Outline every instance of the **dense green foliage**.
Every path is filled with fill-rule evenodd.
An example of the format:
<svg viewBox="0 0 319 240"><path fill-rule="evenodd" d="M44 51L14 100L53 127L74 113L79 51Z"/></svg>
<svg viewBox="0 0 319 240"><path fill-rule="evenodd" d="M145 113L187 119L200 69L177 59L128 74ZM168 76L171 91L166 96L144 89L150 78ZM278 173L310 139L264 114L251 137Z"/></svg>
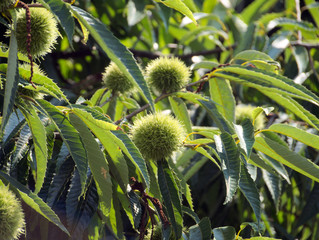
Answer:
<svg viewBox="0 0 319 240"><path fill-rule="evenodd" d="M319 184L319 74L319 4L313 0L296 1L284 0L227 1L223 0L145 0L85 1L39 0L35 3L7 1L0 5L0 44L0 120L0 185L7 185L21 201L25 217L25 234L19 239L151 239L185 239L190 240L273 239L319 239ZM59 23L59 30L49 25L43 36L28 35L31 26L37 24L26 15L26 24L20 25L22 9L31 9L31 13L48 9ZM44 50L38 49L39 39L51 38L59 36L54 51L51 45ZM122 84L108 82L107 77L118 77ZM109 75L108 71L116 66L116 70ZM35 62L30 65L31 56L34 60L41 55ZM24 49L19 51L24 37Z"/></svg>

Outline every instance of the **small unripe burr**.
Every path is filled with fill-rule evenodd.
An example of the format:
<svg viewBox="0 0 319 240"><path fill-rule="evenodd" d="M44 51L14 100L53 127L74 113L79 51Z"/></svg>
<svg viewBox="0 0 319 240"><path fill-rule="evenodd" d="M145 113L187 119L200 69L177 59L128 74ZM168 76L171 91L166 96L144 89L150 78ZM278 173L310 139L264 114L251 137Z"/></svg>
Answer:
<svg viewBox="0 0 319 240"><path fill-rule="evenodd" d="M135 121L134 125L131 131L133 141L142 154L145 159L161 160L172 155L173 152L178 150L182 146L182 142L185 136L185 132L183 127L178 120L169 115L165 115L162 113L157 113L153 115L148 115L139 119Z"/></svg>
<svg viewBox="0 0 319 240"><path fill-rule="evenodd" d="M190 71L188 67L179 59L174 57L172 58L164 57L160 57L160 58L153 60L147 65L146 70L146 79L149 85L156 91L160 93L170 93L175 92L183 88L189 81L190 75Z"/></svg>

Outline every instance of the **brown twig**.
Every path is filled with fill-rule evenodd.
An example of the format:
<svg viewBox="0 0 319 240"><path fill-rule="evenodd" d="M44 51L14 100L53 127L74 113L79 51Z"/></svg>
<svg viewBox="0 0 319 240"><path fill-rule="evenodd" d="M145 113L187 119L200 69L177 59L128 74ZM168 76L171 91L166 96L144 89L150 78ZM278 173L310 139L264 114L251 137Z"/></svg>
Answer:
<svg viewBox="0 0 319 240"><path fill-rule="evenodd" d="M32 3L30 4L26 4L28 7L41 7L39 8L45 7L41 4L36 3ZM20 8L24 8L23 6L19 5L20 3L24 4L26 3L19 1L17 6L15 7ZM73 1L71 0L63 0L64 2L72 4Z"/></svg>
<svg viewBox="0 0 319 240"><path fill-rule="evenodd" d="M27 36L26 40L27 46L27 52L28 58L30 62L31 70L30 68L31 74L29 80L29 81L36 90L36 87L32 81L33 75L33 59L31 53L31 38L32 40L31 31L31 15L30 10L28 5L23 2L18 2L17 7L20 7L25 9L26 11L26 26Z"/></svg>
<svg viewBox="0 0 319 240"><path fill-rule="evenodd" d="M141 198L145 207L145 211L142 217L141 223L139 229L140 233L139 240L143 240L145 235L146 229L146 224L147 213L148 213L151 219L152 225L152 233L151 235L153 235L153 227L155 223L153 221L151 215L153 214L150 207L149 208L148 200L150 200L153 204L153 205L157 207L162 223L163 221L164 227L166 227L171 224L170 223L167 217L164 212L163 207L160 201L156 198L149 196L145 191L143 184L139 182L133 177L131 179L132 183L131 186L132 190L136 190L140 192L141 196ZM151 237L152 240L152 236Z"/></svg>

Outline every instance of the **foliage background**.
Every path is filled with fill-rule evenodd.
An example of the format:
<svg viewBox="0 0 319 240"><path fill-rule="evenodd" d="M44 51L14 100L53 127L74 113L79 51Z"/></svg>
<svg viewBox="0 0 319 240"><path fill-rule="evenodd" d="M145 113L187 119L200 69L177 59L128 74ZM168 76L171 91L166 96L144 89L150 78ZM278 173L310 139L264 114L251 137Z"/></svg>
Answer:
<svg viewBox="0 0 319 240"><path fill-rule="evenodd" d="M259 68L272 73L277 71L277 62L281 66L278 73L309 89L317 96L319 91L319 59L318 55L319 9L318 3L312 0L299 1L261 0L250 1L222 0L189 0L184 2L193 13L197 25L180 12L166 6L162 3L148 0L139 0L95 1L75 1L74 5L84 10L102 22L132 53L142 68L152 59L167 54L181 58L193 70L192 82L198 82L203 75L220 65L230 63L243 64L240 58L235 57L238 53L252 49L268 54L275 62L263 60L260 65L250 56L246 59L248 63L245 67ZM46 128L47 140L51 145L51 156L48 160L46 177L43 187L38 195L56 213L75 240L80 235L85 239L107 239L113 234L120 238L124 232L126 237L132 239L138 235L131 224L134 214L130 213L129 202L119 188L116 176L112 180L111 187L118 195L120 200L112 202L114 221L105 228L97 209L98 194L92 175L89 170L85 184L85 197L80 198L81 186L75 183L79 182L80 177L67 148L62 144L65 139L60 137L53 125L45 122L44 117L41 121ZM87 37L79 23L75 20L72 48L66 34L69 28L64 18L64 30L60 27L62 37L54 51L37 62L46 73L61 89L71 103L86 104L93 109L101 110L114 122L146 103L140 94L114 97L106 104L96 101L102 92L95 92L103 87L101 79L103 70L111 60L92 33ZM291 169L268 159L272 168L276 168L276 174L270 174L260 167L256 172L255 182L261 197L261 219L265 226L264 236L286 239L319 239L319 227L318 183ZM224 175L214 163L201 154L190 149L185 149L173 158L177 162L175 171L189 184L193 198L194 210L200 219L209 218L212 229L231 225L237 233L245 222L257 222L256 215L241 191L237 191L232 201L224 205L226 193ZM232 97L224 103L228 109L243 104L275 108L267 117L265 129L275 123L285 123L318 136L319 107L304 99L296 100L295 106L290 108L272 95L266 96L259 91L237 81L231 81ZM13 134L1 148L0 163L2 170L20 182L21 186L17 183L16 188L34 190L34 179L35 171L33 139L27 125L17 124L17 120L11 117L8 124ZM28 224L27 229L28 239L67 239L66 234L53 224L29 207L31 202L24 204ZM286 136L282 136L280 141L269 134L268 137L282 144L291 151L309 159L315 164L319 162L318 141L311 146ZM193 101L175 100L188 109L187 114L193 126L202 127L217 127L205 108ZM155 105L157 111L170 109L176 115L171 99L164 98ZM218 101L211 83L202 85L201 95L211 97L214 101ZM0 42L8 46L11 38L5 37L6 27L1 24ZM45 98L55 106L66 106L65 102L50 97ZM240 232L242 237L251 237L254 224ZM189 227L194 225L194 220L185 214L183 225ZM130 161L126 161L131 169L130 176L141 176ZM41 105L50 114L56 110L40 100ZM187 87L188 91L197 91L198 85ZM7 170L13 160L17 162L14 169ZM299 114L296 105L301 106L303 113ZM6 63L8 58L2 57L0 63ZM73 126L78 120L75 116L72 122ZM91 98L91 104L84 101ZM22 149L18 144L28 146ZM233 232L230 227L226 232ZM153 196L161 198L153 192ZM311 119L305 123L305 118Z"/></svg>

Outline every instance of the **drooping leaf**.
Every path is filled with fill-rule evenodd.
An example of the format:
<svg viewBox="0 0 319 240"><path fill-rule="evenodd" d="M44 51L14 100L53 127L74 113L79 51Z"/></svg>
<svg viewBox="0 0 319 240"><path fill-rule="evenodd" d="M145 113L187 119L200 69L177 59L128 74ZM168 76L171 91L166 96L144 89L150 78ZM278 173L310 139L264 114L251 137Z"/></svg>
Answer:
<svg viewBox="0 0 319 240"><path fill-rule="evenodd" d="M111 133L118 139L113 139L116 143L129 158L139 170L141 172L148 189L150 186L150 180L145 161L140 152L133 142L132 141L128 136L128 135L119 130L115 131L111 131Z"/></svg>
<svg viewBox="0 0 319 240"><path fill-rule="evenodd" d="M169 161L169 165L173 170L180 182L180 189L183 195L184 195L191 210L194 210L193 201L191 193L191 191L190 187L187 183L187 182L184 177L181 171L177 168L175 164L170 157Z"/></svg>
<svg viewBox="0 0 319 240"><path fill-rule="evenodd" d="M313 188L307 200L306 204L302 210L297 223L297 226L300 226L304 224L312 218L316 216L318 214L319 210L319 184L317 183L315 183Z"/></svg>
<svg viewBox="0 0 319 240"><path fill-rule="evenodd" d="M150 105L152 109L154 109L154 105L152 97L149 89L143 76L141 71L129 50L123 45L120 42L106 27L106 26L87 12L77 7L73 6L71 9L73 13L79 20L89 31L92 36L99 45L112 61L116 63L117 65L129 79L133 84L138 86L144 98Z"/></svg>
<svg viewBox="0 0 319 240"><path fill-rule="evenodd" d="M211 73L211 77L222 77L234 81L238 82L253 88L270 91L284 95L299 98L311 102L319 106L319 97L309 90L303 86L295 83L290 79L286 77L267 71L260 69L248 67L239 66L227 66L223 68L215 70Z"/></svg>
<svg viewBox="0 0 319 240"><path fill-rule="evenodd" d="M6 80L5 93L3 103L2 121L1 123L0 134L1 136L9 119L11 113L12 113L14 105L15 97L17 91L19 79L18 62L18 56L17 58L18 50L17 41L15 31L11 31L10 42L8 61L8 67L6 73ZM13 23L13 29L17 28L16 27L16 13L15 11L11 11L11 15Z"/></svg>
<svg viewBox="0 0 319 240"><path fill-rule="evenodd" d="M228 120L218 111L217 106L213 101L209 99L208 101L200 100L199 101L204 108L205 108L209 115L214 121L215 123L219 128L221 130L231 134L234 134L235 132L234 128Z"/></svg>
<svg viewBox="0 0 319 240"><path fill-rule="evenodd" d="M241 16L244 22L249 23L257 19L255 18L258 17L271 8L276 2L276 0L257 0L255 1L254 1L250 4L241 12Z"/></svg>
<svg viewBox="0 0 319 240"><path fill-rule="evenodd" d="M192 132L192 125L187 109L186 105L182 99L175 97L169 97L169 101L172 109L177 119L183 124L186 129L188 134Z"/></svg>
<svg viewBox="0 0 319 240"><path fill-rule="evenodd" d="M213 229L214 239L215 240L235 240L236 236L236 232L234 228L235 227L227 226L226 227L222 227L216 228Z"/></svg>
<svg viewBox="0 0 319 240"><path fill-rule="evenodd" d="M39 2L43 4L49 11L53 12L59 22L64 30L66 34L69 41L70 46L72 47L73 36L74 32L75 25L73 17L70 11L66 5L67 3L63 1L59 0L39 0Z"/></svg>
<svg viewBox="0 0 319 240"><path fill-rule="evenodd" d="M117 183L116 185L113 181L112 188L113 186L112 192L113 190L112 204L110 210L108 217L107 215L106 223L108 226L113 232L117 237L119 239L124 239L123 223L122 220L120 212L121 210L120 202L118 197L117 196Z"/></svg>
<svg viewBox="0 0 319 240"><path fill-rule="evenodd" d="M109 130L116 130L117 126L111 123L96 119L89 113L79 109L72 109L73 113L83 121L86 125L94 134L100 141L106 150L110 158L108 159L110 168L114 166L113 171L113 175L120 178L117 179L124 192L128 183L128 168L126 162L122 153L118 145L114 141L114 135Z"/></svg>
<svg viewBox="0 0 319 240"><path fill-rule="evenodd" d="M75 164L71 157L67 157L63 159L63 163L61 163L59 168L57 169L56 173L53 178L50 186L48 192L46 201L49 206L52 207L56 206L57 203L60 197L62 196L64 189L68 187L69 181L72 176L73 173L75 168Z"/></svg>
<svg viewBox="0 0 319 240"><path fill-rule="evenodd" d="M200 160L196 161L195 164L192 165L185 174L184 177L185 180L187 181L199 171L199 169L201 169L208 160L209 159L205 156L203 156Z"/></svg>
<svg viewBox="0 0 319 240"><path fill-rule="evenodd" d="M68 104L68 100L67 98L62 91L57 85L54 81L46 76L36 73L34 73L33 76L32 80L34 84L38 87L41 87L46 88L49 94L54 93L51 95L61 100L65 100ZM19 67L19 74L23 79L28 80L31 74L31 71L27 69ZM35 88L35 91L43 90L42 89L36 90Z"/></svg>
<svg viewBox="0 0 319 240"><path fill-rule="evenodd" d="M278 18L273 20L268 23L267 29L270 30L277 26L286 27L293 30L298 30L307 33L311 32L318 33L319 30L313 26L313 24L309 22L303 21L298 21L295 19L287 18L281 17L283 18Z"/></svg>
<svg viewBox="0 0 319 240"><path fill-rule="evenodd" d="M92 177L90 177L91 181L89 183L88 181L88 186L85 195L85 197L81 197L81 199L78 208L79 209L76 213L74 220L74 222L72 234L72 239L76 240L80 240L85 239L85 231L90 223L92 218L96 212L98 207L99 199L98 193L94 181L92 181Z"/></svg>
<svg viewBox="0 0 319 240"><path fill-rule="evenodd" d="M211 226L209 218L205 217L206 218L201 219L199 223L189 228L189 240L195 240L199 239L206 240L210 240L211 238Z"/></svg>
<svg viewBox="0 0 319 240"><path fill-rule="evenodd" d="M11 171L17 167L17 165L19 162L23 157L29 147L28 144L28 142L32 136L31 130L29 126L30 125L25 125L20 131L18 140L17 140L15 149L11 157Z"/></svg>
<svg viewBox="0 0 319 240"><path fill-rule="evenodd" d="M239 139L240 142L239 143L242 149L245 151L247 159L249 159L253 148L254 142L254 128L251 122L248 118L247 118L243 120L240 125L233 125L235 126L235 130Z"/></svg>
<svg viewBox="0 0 319 240"><path fill-rule="evenodd" d="M196 24L197 24L196 20L195 20L193 15L189 8L188 8L182 0L156 0L154 1L162 3L168 7L172 8L180 12L190 18Z"/></svg>
<svg viewBox="0 0 319 240"><path fill-rule="evenodd" d="M145 6L144 2L136 0L129 0L127 6L127 21L129 26L133 26L142 20L145 16L144 8Z"/></svg>
<svg viewBox="0 0 319 240"><path fill-rule="evenodd" d="M35 193L38 193L40 190L44 181L47 166L48 148L47 150L46 134L45 129L42 122L34 108L31 104L26 103L23 108L20 109L24 116L31 130L33 141L33 145L35 150L36 162L36 174Z"/></svg>
<svg viewBox="0 0 319 240"><path fill-rule="evenodd" d="M319 27L319 3L314 0L305 0L305 2L306 6L305 6L309 11L315 22L317 27Z"/></svg>
<svg viewBox="0 0 319 240"><path fill-rule="evenodd" d="M260 222L261 216L261 203L258 190L245 165L242 162L241 166L240 179L239 183L239 187L241 191L244 195L246 199L247 199L253 210L256 216L258 224Z"/></svg>
<svg viewBox="0 0 319 240"><path fill-rule="evenodd" d="M4 130L4 134L2 140L1 138L1 143L3 147L9 142L11 138L15 135L23 128L26 123L26 121L20 110L17 110L15 113L11 114L7 124Z"/></svg>
<svg viewBox="0 0 319 240"><path fill-rule="evenodd" d="M191 209L185 206L182 206L182 209L183 213L184 213L191 217L196 223L196 224L200 222L200 220L197 214Z"/></svg>
<svg viewBox="0 0 319 240"><path fill-rule="evenodd" d="M59 218L49 206L44 202L39 197L17 181L1 171L0 172L0 177L5 183L9 183L10 185L10 189L16 193L26 204L51 222L61 229L61 230L69 235L69 232L61 222Z"/></svg>
<svg viewBox="0 0 319 240"><path fill-rule="evenodd" d="M71 235L73 235L73 232L76 224L77 218L76 220L77 216L76 215L80 214L81 209L78 209L79 202L81 194L82 189L81 191L80 177L79 173L75 168L75 170L72 177L69 189L67 193L66 202L65 200L66 208L66 217L68 228L70 231Z"/></svg>
<svg viewBox="0 0 319 240"><path fill-rule="evenodd" d="M301 119L309 124L318 130L319 130L319 120L317 117L307 110L299 103L295 100L288 96L284 96L280 94L269 91L260 91L271 99L275 101L282 106L292 112Z"/></svg>
<svg viewBox="0 0 319 240"><path fill-rule="evenodd" d="M137 230L140 225L140 223L142 216L143 210L142 212L142 207L140 203L140 199L138 195L133 191L131 190L132 191L128 191L129 200L130 204L131 211L133 216L134 224L134 226Z"/></svg>
<svg viewBox="0 0 319 240"><path fill-rule="evenodd" d="M179 194L179 190L175 181L171 170L168 165L166 161L158 161L158 180L161 193L164 200L164 204L167 210L170 222L175 233L176 239L180 238L182 234L182 228L183 224L182 213L181 200Z"/></svg>
<svg viewBox="0 0 319 240"><path fill-rule="evenodd" d="M220 136L218 135L214 136L217 152L220 157L221 161L221 165L222 171L224 175L226 187L226 198L224 204L228 203L233 197L238 187L239 180L240 176L240 165L239 152L237 146L232 137L229 133L223 132Z"/></svg>
<svg viewBox="0 0 319 240"><path fill-rule="evenodd" d="M61 135L61 136L69 150L72 157L76 165L80 175L81 184L82 188L82 193L83 193L87 176L86 175L88 166L87 153L84 145L79 134L76 130L72 125L66 116L58 109L50 103L44 100L39 99L37 101L41 107L44 109L48 116L55 124Z"/></svg>
<svg viewBox="0 0 319 240"><path fill-rule="evenodd" d="M274 159L282 163L296 171L318 182L319 182L319 167L315 164L309 160L283 146L278 144L274 141L268 138L256 137L254 147L256 150L260 151Z"/></svg>
<svg viewBox="0 0 319 240"><path fill-rule="evenodd" d="M218 78L213 78L209 80L209 86L210 96L212 100L216 103L217 103L217 108L220 113L230 122L234 122L235 118L235 101L230 84L227 80Z"/></svg>
<svg viewBox="0 0 319 240"><path fill-rule="evenodd" d="M88 162L97 186L97 190L99 194L100 207L102 208L102 212L108 211L111 206L112 194L112 185L111 178L107 161L105 157L98 144L89 130L81 120L81 119L74 114L70 112L70 120L73 126L76 128L80 135L88 155Z"/></svg>
<svg viewBox="0 0 319 240"><path fill-rule="evenodd" d="M209 159L215 164L216 164L219 169L220 169L220 167L218 163L211 155L212 154L210 154L202 147L198 147L193 149Z"/></svg>
<svg viewBox="0 0 319 240"><path fill-rule="evenodd" d="M262 171L263 178L270 193L275 204L276 210L278 211L279 206L279 202L281 194L282 186L282 179L276 174L263 170Z"/></svg>
<svg viewBox="0 0 319 240"><path fill-rule="evenodd" d="M317 135L312 134L301 129L291 126L287 124L272 124L267 130L282 134L292 138L305 144L314 148L319 149L319 136Z"/></svg>
<svg viewBox="0 0 319 240"><path fill-rule="evenodd" d="M200 104L198 100L205 100L203 101L207 100L207 99L199 94L197 94L190 92L179 92L175 93L176 96L182 98L183 98L191 102L196 104Z"/></svg>

